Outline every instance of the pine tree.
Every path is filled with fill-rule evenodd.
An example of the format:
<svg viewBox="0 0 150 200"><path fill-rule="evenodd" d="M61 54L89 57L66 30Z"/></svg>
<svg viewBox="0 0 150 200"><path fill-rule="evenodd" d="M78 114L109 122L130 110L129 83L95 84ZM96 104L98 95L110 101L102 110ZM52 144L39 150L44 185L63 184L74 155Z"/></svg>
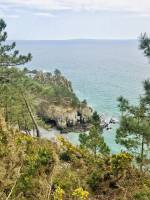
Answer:
<svg viewBox="0 0 150 200"><path fill-rule="evenodd" d="M141 33L140 40L140 47L139 45L140 49L144 50L144 52L145 56L150 57L150 39L146 33L142 34Z"/></svg>
<svg viewBox="0 0 150 200"><path fill-rule="evenodd" d="M14 41L12 44L7 44L6 40L7 38L7 32L5 32L6 24L3 19L0 19L0 65L1 69L0 78L1 88L0 88L2 93L5 93L2 98L1 103L2 105L2 101L4 102L5 106L4 105L5 115L5 120L8 121L8 112L9 114L8 108L11 109L12 99L12 90L14 94L13 96L15 100L15 98L20 97L21 94L20 102L24 101L24 103L26 106L27 111L29 114L35 127L37 134L38 138L40 136L39 131L37 123L31 110L31 107L26 97L24 88L24 84L21 79L22 79L23 72L20 72L12 68L12 70L7 70L7 67L11 67L19 65L22 65L28 62L32 59L32 57L30 53L26 56L19 54L19 50L15 50L16 45ZM19 96L16 95L15 92L17 93L18 91L19 95ZM21 77L19 80L19 76Z"/></svg>
<svg viewBox="0 0 150 200"><path fill-rule="evenodd" d="M144 85L144 94L141 98L140 96L140 101L138 105L136 106L129 105L129 101L122 97L118 97L119 104L118 106L120 110L121 114L120 126L117 131L116 138L116 142L124 146L130 151L134 152L136 155L136 157L140 164L140 168L142 172L142 170L145 163L145 161L149 163L149 159L146 151L148 151L150 146L150 80L146 80L143 85ZM141 33L140 40L140 46L139 44L140 49L144 50L144 53L149 59L150 55L150 39L146 33L142 34Z"/></svg>
<svg viewBox="0 0 150 200"><path fill-rule="evenodd" d="M79 135L79 139L81 148L86 148L90 150L95 156L96 157L99 153L100 155L100 153L105 155L109 154L110 151L108 146L106 144L102 135L102 129L100 129L97 125L93 125L93 126L90 130L88 134L87 133L83 133Z"/></svg>
<svg viewBox="0 0 150 200"><path fill-rule="evenodd" d="M30 53L26 56L22 55L20 55L18 50L15 50L16 45L14 41L12 44L7 44L6 42L7 36L7 32L5 32L6 24L3 19L0 19L0 67L3 66L5 67L10 66L15 66L24 64L28 62L32 59L32 57Z"/></svg>
<svg viewBox="0 0 150 200"><path fill-rule="evenodd" d="M149 150L150 142L150 117L148 113L148 109L147 108L143 102L142 97L139 103L139 105L135 106L130 105L128 101L122 97L118 99L119 103L118 107L120 108L121 114L120 125L118 129L117 130L116 138L116 142L122 145L129 151L135 154L135 156L137 160L140 165L140 169L142 172L144 164L148 161L147 152L148 148Z"/></svg>
<svg viewBox="0 0 150 200"><path fill-rule="evenodd" d="M28 100L31 98L31 94L28 94L28 85L32 86L30 85L33 84L29 82L31 81L26 75L25 77L24 71L18 69L14 67L9 68L5 67L1 67L0 70L0 75L4 78L0 79L0 106L4 111L5 117L5 121L9 124L16 125L17 123L20 130L24 130L27 132L34 128L36 131L38 138L40 135L38 127L36 120L34 116L34 113L31 108L32 101Z"/></svg>

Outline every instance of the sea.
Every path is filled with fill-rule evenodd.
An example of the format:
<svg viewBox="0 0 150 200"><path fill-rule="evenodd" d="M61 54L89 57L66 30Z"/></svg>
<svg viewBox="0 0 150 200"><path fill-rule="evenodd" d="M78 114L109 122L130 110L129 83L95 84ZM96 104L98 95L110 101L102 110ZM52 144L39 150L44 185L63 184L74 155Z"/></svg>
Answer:
<svg viewBox="0 0 150 200"><path fill-rule="evenodd" d="M35 69L52 72L56 69L59 69L72 83L73 88L76 94L81 100L86 99L89 105L95 110L107 118L112 118L119 119L120 113L117 104L117 99L119 96L123 96L129 100L132 104L138 103L139 97L143 92L143 80L150 78L150 62L139 48L139 40L108 40L76 39L78 40L40 41L16 41L17 47L21 53L25 54L31 52L33 57L32 61L25 66L31 69ZM104 137L106 142L114 153L119 151L123 148L115 142L115 134L117 126L116 124L112 129L104 132ZM78 133L69 133L66 137L75 144L78 144ZM45 133L45 137L47 137L48 133Z"/></svg>

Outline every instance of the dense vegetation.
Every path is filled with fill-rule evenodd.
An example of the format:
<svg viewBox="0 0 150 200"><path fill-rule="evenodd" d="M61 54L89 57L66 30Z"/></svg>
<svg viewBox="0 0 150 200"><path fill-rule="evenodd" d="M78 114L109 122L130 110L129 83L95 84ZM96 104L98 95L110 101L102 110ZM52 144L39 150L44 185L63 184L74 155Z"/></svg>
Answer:
<svg viewBox="0 0 150 200"><path fill-rule="evenodd" d="M40 103L44 102L43 108L51 104L67 106L76 107L81 103L73 92L72 88L71 83L62 76L60 71L56 69L53 74L48 72L44 73L40 71L34 70L31 71L26 68L22 70L15 67L17 65L22 65L30 61L32 57L30 53L26 56L20 55L18 50L15 50L16 43L9 44L6 40L7 38L7 34L5 31L6 25L4 21L0 19L0 106L4 113L4 117L7 123L13 125L18 125L19 130L23 130L28 134L30 130L35 129L38 137L40 135L38 125L43 125L42 118L39 118L38 114L38 110Z"/></svg>
<svg viewBox="0 0 150 200"><path fill-rule="evenodd" d="M53 199L57 200L66 199L80 199L78 200L87 199L99 200L110 199L118 200L122 199L149 199L150 181L149 173L144 172L141 174L139 170L132 164L134 156L126 152L122 152L115 155L110 155L106 150L104 154L100 152L96 154L88 148L78 147L74 146L62 137L58 137L56 141L52 142L45 139L35 138L20 132L8 126L3 117L1 115L0 120L0 199L4 200L9 199L21 200L28 199L34 200Z"/></svg>
<svg viewBox="0 0 150 200"><path fill-rule="evenodd" d="M46 105L59 105L75 107L79 105L80 102L73 92L70 82L65 79L62 75L55 72L55 74L39 72L37 71L33 73L28 70L24 69L25 70L18 69L14 67L9 68L7 67L0 67L0 106L4 111L6 123L7 121L9 124L18 125L19 129L28 132L32 129L38 129L37 124L43 125L42 120L42 116L40 119L38 115L39 105L42 104L43 106L43 111ZM41 103L44 102L44 104Z"/></svg>
<svg viewBox="0 0 150 200"><path fill-rule="evenodd" d="M91 128L89 133L79 135L80 146L75 146L66 140L61 136L52 141L40 138L39 130L38 126L44 124L37 114L37 107L41 99L50 104L78 106L80 103L72 90L71 84L62 76L59 70L55 70L54 74L35 71L30 71L25 68L22 71L14 66L23 64L31 60L31 53L26 56L20 55L18 51L14 51L15 44L9 45L4 45L7 35L4 31L6 24L2 19L0 22L0 124L0 200L7 200L84 200L150 200L150 194L149 152L150 140L150 80L144 81L144 95L140 97L139 104L135 106L130 104L128 100L123 97L118 97L118 104L121 114L120 123L116 135L116 142L124 146L124 151L117 154L111 154L110 150L106 144L102 135L103 130L99 123L100 119L95 111L91 120ZM145 56L150 56L150 40L145 33L141 38L140 48L144 49ZM31 129L35 129L38 137L33 137L29 134Z"/></svg>

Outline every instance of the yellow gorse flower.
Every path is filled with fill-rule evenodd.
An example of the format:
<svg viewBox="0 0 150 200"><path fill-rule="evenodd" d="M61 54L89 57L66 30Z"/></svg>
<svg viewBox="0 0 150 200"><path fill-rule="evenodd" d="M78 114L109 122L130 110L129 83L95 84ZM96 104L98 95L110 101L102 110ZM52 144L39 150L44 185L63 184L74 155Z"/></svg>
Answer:
<svg viewBox="0 0 150 200"><path fill-rule="evenodd" d="M21 144L31 144L33 140L34 139L30 136L28 136L24 134L20 135L19 135L16 140L16 142L18 145Z"/></svg>
<svg viewBox="0 0 150 200"><path fill-rule="evenodd" d="M64 190L59 187L58 186L54 193L54 200L63 200Z"/></svg>
<svg viewBox="0 0 150 200"><path fill-rule="evenodd" d="M75 189L73 193L71 194L76 197L80 200L87 200L89 195L89 192L82 189L84 188L80 187L76 189Z"/></svg>

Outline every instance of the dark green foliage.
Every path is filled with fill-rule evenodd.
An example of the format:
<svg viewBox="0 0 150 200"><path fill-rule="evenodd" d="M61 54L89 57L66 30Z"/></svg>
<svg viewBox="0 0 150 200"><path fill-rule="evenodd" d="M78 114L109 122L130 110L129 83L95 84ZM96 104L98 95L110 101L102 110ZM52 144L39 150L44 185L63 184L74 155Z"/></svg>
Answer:
<svg viewBox="0 0 150 200"><path fill-rule="evenodd" d="M144 86L144 92L145 92L143 96L142 97L142 101L146 106L148 110L150 107L150 80L145 80L143 84Z"/></svg>
<svg viewBox="0 0 150 200"><path fill-rule="evenodd" d="M0 87L1 97L0 108L4 109L5 111L5 120L10 123L13 124L18 125L19 129L22 129L22 121L19 115L23 116L23 114L27 113L28 117L24 117L24 124L23 124L25 132L29 132L30 130L28 127L29 120L27 120L27 118L31 120L32 126L32 128L35 127L37 134L38 137L39 135L39 131L38 126L33 114L29 103L27 98L26 91L24 91L25 75L26 70L22 71L20 71L15 68L11 66L15 66L24 64L31 60L32 57L30 53L26 56L22 55L20 55L18 50L14 50L16 45L14 42L10 45L6 43L7 35L8 34L4 31L6 27L5 23L1 18L0 21L0 72ZM17 118L16 116L16 112L14 115L14 113L17 109ZM13 68L7 68L11 67Z"/></svg>
<svg viewBox="0 0 150 200"><path fill-rule="evenodd" d="M96 111L92 114L94 115L92 117L93 123L96 123L100 124L100 117Z"/></svg>
<svg viewBox="0 0 150 200"><path fill-rule="evenodd" d="M57 104L62 104L66 102L66 106L68 104L69 106L70 102L72 106L76 107L79 103L79 101L75 94L69 91L67 87L66 89L66 87L57 85L56 87L54 84L53 88L55 100L56 105Z"/></svg>
<svg viewBox="0 0 150 200"><path fill-rule="evenodd" d="M97 126L93 126L90 130L91 131L87 134L88 133L83 133L79 135L79 139L81 148L86 148L93 152L95 156L100 153L108 155L110 151L108 146L106 144L102 135L101 129Z"/></svg>
<svg viewBox="0 0 150 200"><path fill-rule="evenodd" d="M129 104L128 100L127 100L123 97L121 96L117 99L119 103L118 106L119 108L121 113L123 114L123 111L124 113L127 109L129 105L127 104Z"/></svg>
<svg viewBox="0 0 150 200"><path fill-rule="evenodd" d="M119 103L118 107L120 108L121 114L120 126L117 131L116 138L116 142L119 143L124 146L130 151L135 154L138 159L139 162L140 160L140 167L142 171L142 169L144 164L144 160L146 163L146 152L149 147L150 143L150 128L149 124L150 120L149 110L147 106L147 99L149 98L148 83L147 81L144 85L145 93L145 94L140 100L139 105L135 106L130 105L128 101L127 100L123 98L119 98Z"/></svg>
<svg viewBox="0 0 150 200"><path fill-rule="evenodd" d="M146 56L148 56L149 58L150 54L150 40L147 34L145 33L143 34L141 34L140 39L140 49L144 50L145 57Z"/></svg>
<svg viewBox="0 0 150 200"><path fill-rule="evenodd" d="M30 94L30 99L28 90L29 84L31 85L32 80L25 76L24 72L13 67L12 68L2 67L0 69L0 75L5 79L1 79L0 82L0 108L5 110L4 111L5 115L5 120L9 123L13 125L18 125L18 126L20 130L24 130L27 132L33 129L34 125L27 107L25 100L31 105L32 104L28 102L31 102L33 95L31 95ZM31 86L31 88L32 94L33 94L33 91Z"/></svg>
<svg viewBox="0 0 150 200"><path fill-rule="evenodd" d="M82 102L82 104L87 105L87 100L85 98Z"/></svg>
<svg viewBox="0 0 150 200"><path fill-rule="evenodd" d="M71 161L71 157L69 152L67 151L63 152L60 154L60 160L66 161L67 162Z"/></svg>
<svg viewBox="0 0 150 200"><path fill-rule="evenodd" d="M124 146L130 151L136 155L136 161L141 164L140 165L140 169L142 170L144 165L149 163L149 159L147 156L147 152L149 148L150 144L150 113L150 80L147 80L143 82L144 88L144 93L140 98L139 104L137 106L133 106L129 104L128 100L122 97L118 98L119 105L118 106L120 110L121 114L120 126L117 131L116 138L116 142L119 143ZM140 49L144 50L144 52L145 56L150 57L150 39L146 33L142 34L141 33L140 42Z"/></svg>
<svg viewBox="0 0 150 200"><path fill-rule="evenodd" d="M56 76L61 76L61 71L57 69L55 69L54 74Z"/></svg>
<svg viewBox="0 0 150 200"><path fill-rule="evenodd" d="M89 185L93 192L95 192L99 189L101 184L103 180L102 177L103 173L99 170L95 170L90 176L87 182Z"/></svg>
<svg viewBox="0 0 150 200"><path fill-rule="evenodd" d="M40 166L40 164L43 165L47 165L48 163L52 163L53 161L52 156L53 155L49 153L51 152L47 151L48 150L44 148L40 148L38 151L38 162Z"/></svg>
<svg viewBox="0 0 150 200"><path fill-rule="evenodd" d="M79 105L79 100L74 93L72 87L71 82L69 81L63 76L61 74L57 75L52 75L52 74L48 72L44 73L40 71L36 73L33 80L34 80L42 86L42 92L41 96L43 97L51 103L58 105L66 105L64 106L70 105L75 107Z"/></svg>
<svg viewBox="0 0 150 200"><path fill-rule="evenodd" d="M30 53L26 56L22 55L20 55L18 50L15 50L15 47L16 45L14 41L13 43L9 45L10 44L2 44L6 41L7 37L7 33L4 31L6 27L6 24L3 19L0 19L0 66L13 66L20 65L24 64L28 62L32 59L32 57Z"/></svg>

